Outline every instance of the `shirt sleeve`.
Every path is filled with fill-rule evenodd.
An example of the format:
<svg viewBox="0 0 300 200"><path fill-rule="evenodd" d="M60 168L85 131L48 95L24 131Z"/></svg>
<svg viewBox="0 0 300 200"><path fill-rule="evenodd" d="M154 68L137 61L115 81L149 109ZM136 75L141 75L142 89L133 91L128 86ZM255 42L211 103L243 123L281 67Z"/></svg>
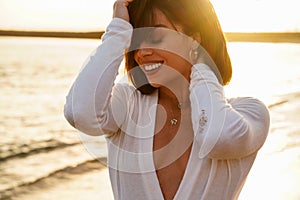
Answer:
<svg viewBox="0 0 300 200"><path fill-rule="evenodd" d="M266 107L259 99L244 97L226 100L222 85L220 85L215 75L207 64L199 63L201 64L194 65L192 69L190 89L191 93L192 113L193 126L196 142L200 144L199 157L203 158L206 156L218 159L236 159L248 156L258 151L265 142L269 129L270 118L268 109Z"/></svg>
<svg viewBox="0 0 300 200"><path fill-rule="evenodd" d="M122 112L114 115L114 111L119 109L112 109L112 102L121 109L123 103L120 92L117 88L113 89L115 79L118 73L119 66L123 59L125 49L129 47L133 28L130 23L119 18L114 18L111 22L102 38L102 43L93 53L88 59L72 86L66 98L66 102L64 108L64 113L65 117L70 124L77 129L89 135L95 135L110 134L116 132L122 120ZM112 91L115 95L112 95Z"/></svg>

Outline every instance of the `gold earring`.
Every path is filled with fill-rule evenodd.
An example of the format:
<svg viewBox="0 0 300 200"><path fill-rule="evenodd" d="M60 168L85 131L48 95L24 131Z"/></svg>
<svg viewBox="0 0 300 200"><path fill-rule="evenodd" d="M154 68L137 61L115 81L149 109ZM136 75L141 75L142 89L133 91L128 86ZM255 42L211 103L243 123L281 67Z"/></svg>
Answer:
<svg viewBox="0 0 300 200"><path fill-rule="evenodd" d="M198 60L198 55L199 53L197 48L195 49L191 49L189 52L189 57L190 59L193 63L196 62L197 58Z"/></svg>

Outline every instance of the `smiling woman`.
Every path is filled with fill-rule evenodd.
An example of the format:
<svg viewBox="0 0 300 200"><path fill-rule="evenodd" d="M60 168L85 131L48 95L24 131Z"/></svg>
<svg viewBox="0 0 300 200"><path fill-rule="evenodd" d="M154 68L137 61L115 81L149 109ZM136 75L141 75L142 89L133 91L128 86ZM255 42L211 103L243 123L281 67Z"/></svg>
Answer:
<svg viewBox="0 0 300 200"><path fill-rule="evenodd" d="M106 144L102 138L86 136L79 139L76 131L68 126L62 118L62 107L66 93L80 66L91 51L97 47L100 40L44 38L0 37L0 74L1 96L0 106L2 111L0 127L2 137L0 141L0 169L0 177L5 177L0 183L0 193L4 199L6 193L13 195L11 198L18 200L35 199L93 199L98 196L102 199L113 199L109 182L108 167L99 173L99 162L84 163L86 159L106 154ZM300 115L298 111L300 107L300 44L278 43L260 43L256 42L227 42L234 72L230 85L225 87L227 97L244 96L255 96L267 103L273 117L271 131L263 148L259 154L239 198L245 200L259 199L288 200L299 200L300 170ZM10 29L61 30L65 31L104 29L102 24L110 21L111 17L113 0L63 0L59 2L55 0L0 0L0 29ZM292 27L300 21L295 0L226 0L212 0L219 16L222 26L227 31L241 31L274 30L269 27ZM187 118L189 102L184 102L175 106L167 121L171 130L175 130ZM155 82L154 71L162 67L162 60L152 59L144 68ZM161 187L166 190L163 176L171 176L171 169L160 172ZM161 43L160 33L149 38L157 45ZM142 126L150 122L146 112L140 112L147 120ZM184 164L189 148L180 161ZM203 114L200 122L204 122L208 119ZM124 43L123 40L113 47L118 47ZM176 173L173 180L183 174ZM156 134L156 138L161 139L163 135ZM152 147L151 142L142 147ZM156 185L152 193L160 189ZM82 143L86 146L87 152L82 148ZM149 53L149 51L143 51L139 53ZM188 167L193 167L191 161ZM196 177L194 172L190 177ZM9 189L3 192L3 187ZM106 198L106 192L111 196ZM158 161L162 157L156 156ZM92 150L93 145L98 147ZM127 96L122 96L122 101ZM131 110L136 113L136 108Z"/></svg>
<svg viewBox="0 0 300 200"><path fill-rule="evenodd" d="M204 200L213 199L237 199L257 154L266 139L269 127L269 114L264 104L257 99L243 97L228 99L224 96L223 86L230 82L232 68L224 36L213 8L209 0L118 0L114 5L114 16L102 39L102 43L89 58L73 84L67 96L64 112L66 118L70 125L88 135L96 136L105 135L108 146L108 166L112 188L115 199L178 199ZM116 76L124 56L129 81L115 84Z"/></svg>

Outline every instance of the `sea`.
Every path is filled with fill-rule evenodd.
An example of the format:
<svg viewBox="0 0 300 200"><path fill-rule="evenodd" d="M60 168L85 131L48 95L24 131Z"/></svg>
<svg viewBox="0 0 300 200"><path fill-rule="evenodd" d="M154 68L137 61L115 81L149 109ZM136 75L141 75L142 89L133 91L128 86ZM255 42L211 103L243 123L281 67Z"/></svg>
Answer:
<svg viewBox="0 0 300 200"><path fill-rule="evenodd" d="M80 175L89 172L86 167L96 162L105 167L107 152L105 139L101 137L94 138L83 135L70 126L64 118L63 109L67 93L86 59L101 42L96 39L72 39L28 37L9 37L1 36L0 41L0 165L0 199L21 199L23 194L30 194L33 186L42 182L46 183L56 177L68 177L71 171ZM300 86L300 43L228 42L228 48L233 66L233 75L231 83L225 87L226 97L247 96L256 97L262 101L268 106L271 116L270 132L266 141L259 153L242 191L239 199L244 200L270 199L274 200L296 200L300 199ZM92 152L89 145L97 146L97 153ZM45 194L50 186L40 188ZM65 200L57 191L57 199ZM34 188L39 191L39 186Z"/></svg>

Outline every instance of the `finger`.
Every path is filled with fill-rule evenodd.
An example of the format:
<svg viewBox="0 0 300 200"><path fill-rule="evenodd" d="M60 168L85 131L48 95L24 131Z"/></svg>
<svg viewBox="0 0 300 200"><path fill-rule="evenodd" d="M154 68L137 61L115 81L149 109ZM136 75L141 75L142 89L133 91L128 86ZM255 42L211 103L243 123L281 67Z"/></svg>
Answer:
<svg viewBox="0 0 300 200"><path fill-rule="evenodd" d="M125 6L128 6L130 2L134 1L132 0L125 0Z"/></svg>
<svg viewBox="0 0 300 200"><path fill-rule="evenodd" d="M120 4L119 3L122 5L128 6L130 2L134 1L132 0L118 0L114 3Z"/></svg>
<svg viewBox="0 0 300 200"><path fill-rule="evenodd" d="M113 15L114 19L115 17L125 19L123 20L129 21L128 7L127 9L127 7L132 0L118 0L116 1L115 2L113 8Z"/></svg>
<svg viewBox="0 0 300 200"><path fill-rule="evenodd" d="M114 7L121 6L128 6L129 2L127 2L131 0L117 0L116 2L115 0Z"/></svg>

